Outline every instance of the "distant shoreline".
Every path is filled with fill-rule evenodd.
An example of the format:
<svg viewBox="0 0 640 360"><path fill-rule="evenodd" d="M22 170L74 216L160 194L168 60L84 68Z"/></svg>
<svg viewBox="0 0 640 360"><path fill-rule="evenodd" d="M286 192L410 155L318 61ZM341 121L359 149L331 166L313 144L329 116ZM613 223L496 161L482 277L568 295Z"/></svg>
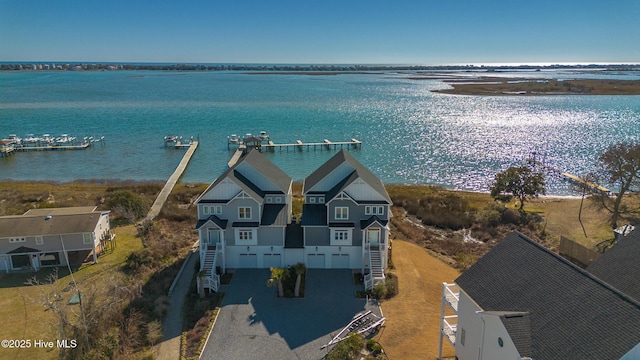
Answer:
<svg viewBox="0 0 640 360"><path fill-rule="evenodd" d="M607 71L640 71L640 64L626 64L622 63L614 64L538 65L512 65L494 66L460 65L381 65L371 64L367 65L351 64L207 64L179 63L175 64L159 63L126 63L122 62L112 63L86 62L34 61L36 62L0 62L0 71L116 71L139 70L178 71L247 71L283 73L321 73L325 74L360 73L387 71L406 71L410 72L431 71L455 71L485 73L498 73L502 71L534 71L563 69L568 70Z"/></svg>
<svg viewBox="0 0 640 360"><path fill-rule="evenodd" d="M433 92L461 95L510 96L533 96L556 95L640 95L640 80L587 79L576 79L559 81L555 79L534 79L526 78L508 79L492 77L485 77L477 79L443 79L444 82L449 84L454 88L448 89L433 90ZM416 81L421 78L412 78Z"/></svg>

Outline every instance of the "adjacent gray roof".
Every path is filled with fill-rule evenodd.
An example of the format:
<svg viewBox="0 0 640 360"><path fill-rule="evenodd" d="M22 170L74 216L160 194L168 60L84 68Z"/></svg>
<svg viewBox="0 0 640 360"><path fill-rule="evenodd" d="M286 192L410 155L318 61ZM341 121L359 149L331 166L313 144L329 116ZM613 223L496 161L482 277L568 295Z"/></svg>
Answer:
<svg viewBox="0 0 640 360"><path fill-rule="evenodd" d="M589 272L640 302L640 230L637 228L628 235L623 237L601 257L589 266L586 270Z"/></svg>
<svg viewBox="0 0 640 360"><path fill-rule="evenodd" d="M287 225L289 219L288 214L287 207L283 204L264 204L263 209L262 218L260 224L263 225L278 225L283 226Z"/></svg>
<svg viewBox="0 0 640 360"><path fill-rule="evenodd" d="M365 220L360 220L360 225L361 229L365 229L372 225L372 224L377 222L379 225L383 226L383 227L387 225L388 221L380 218L379 217L374 215L369 218Z"/></svg>
<svg viewBox="0 0 640 360"><path fill-rule="evenodd" d="M349 176L339 183L339 187L335 187L329 192L334 196L356 179L360 178L368 184L387 200L390 205L391 200L382 182L373 173L354 158L345 150L341 150L322 165L304 180L303 190L303 194L305 194L335 169L343 163L347 163L355 170ZM327 199L330 200L331 196Z"/></svg>
<svg viewBox="0 0 640 360"><path fill-rule="evenodd" d="M229 220L223 220L216 216L217 215L212 215L207 218L208 219L198 220L198 221L196 225L196 229L200 229L203 225L210 221L217 225L220 229L226 229L228 221Z"/></svg>
<svg viewBox="0 0 640 360"><path fill-rule="evenodd" d="M0 237L18 237L65 234L94 232L102 213L103 212L94 212L77 214L55 215L49 217L45 215L29 216L22 215L20 216L6 216L0 217Z"/></svg>
<svg viewBox="0 0 640 360"><path fill-rule="evenodd" d="M29 216L35 216L58 215L67 215L72 214L91 213L96 211L97 207L95 206L81 206L77 207L53 208L30 209L23 214Z"/></svg>
<svg viewBox="0 0 640 360"><path fill-rule="evenodd" d="M253 149L245 155L232 167L228 169L211 184L203 193L200 198L217 186L222 181L227 178L231 179L247 193L256 199L263 199L266 192L261 189L240 173L237 169L241 164L246 163L255 169L265 178L274 184L283 194L287 194L291 185L292 179L285 173L257 150ZM212 201L199 199L197 203L207 203Z"/></svg>
<svg viewBox="0 0 640 360"><path fill-rule="evenodd" d="M301 226L327 226L327 207L323 204L304 204L302 211Z"/></svg>
<svg viewBox="0 0 640 360"><path fill-rule="evenodd" d="M531 335L530 314L526 312L492 312L499 317L519 353L521 357L531 357L532 355Z"/></svg>
<svg viewBox="0 0 640 360"><path fill-rule="evenodd" d="M530 316L532 358L537 360L548 359L618 359L640 343L640 303L623 293L521 234L514 231L457 279L456 283L485 311L529 312Z"/></svg>

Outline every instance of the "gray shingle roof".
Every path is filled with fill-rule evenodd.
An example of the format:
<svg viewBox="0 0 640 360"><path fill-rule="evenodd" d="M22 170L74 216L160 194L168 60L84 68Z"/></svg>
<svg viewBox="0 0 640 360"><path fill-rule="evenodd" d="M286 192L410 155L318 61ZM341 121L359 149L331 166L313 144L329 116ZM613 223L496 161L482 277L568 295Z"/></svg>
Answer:
<svg viewBox="0 0 640 360"><path fill-rule="evenodd" d="M200 228L205 224L210 221L217 225L220 229L226 229L228 221L229 220L223 220L218 217L215 215L211 215L206 219L202 220L198 220L197 224L196 225L196 229Z"/></svg>
<svg viewBox="0 0 640 360"><path fill-rule="evenodd" d="M55 215L51 216L47 221L47 216L30 216L26 215L18 216L8 216L0 217L0 237L9 237L65 234L93 232L95 229L101 216L102 212L90 212L90 213Z"/></svg>
<svg viewBox="0 0 640 360"><path fill-rule="evenodd" d="M586 270L589 272L640 302L640 230L637 228L628 235L622 238L601 257L589 266Z"/></svg>
<svg viewBox="0 0 640 360"><path fill-rule="evenodd" d="M372 224L377 222L378 224L382 226L386 226L388 222L388 220L386 220L382 219L375 215L374 215L369 218L365 220L361 220L360 223L360 227L361 229L365 229L372 225Z"/></svg>
<svg viewBox="0 0 640 360"><path fill-rule="evenodd" d="M239 172L237 169L241 164L246 163L259 172L263 177L267 179L279 188L283 194L287 194L292 182L291 178L279 168L265 157L258 151L254 149L250 151L245 155L232 167L228 169L211 184L203 193L200 197L201 198L225 179L228 178L232 180L246 192L256 199L263 199L265 192ZM198 203L210 202L210 201L198 199Z"/></svg>
<svg viewBox="0 0 640 360"><path fill-rule="evenodd" d="M457 279L456 283L485 311L513 311L530 313L532 357L537 360L548 359L618 359L640 343L640 303L521 234L514 232L508 236Z"/></svg>
<svg viewBox="0 0 640 360"><path fill-rule="evenodd" d="M356 177L352 172L346 181L344 180L340 183L341 188L337 189L335 188L331 190L332 194L337 194L358 177L368 184L387 200L390 205L391 200L382 182L373 173L354 158L346 150L341 150L322 165L304 180L303 189L303 193L305 194L335 169L343 163L347 163L354 169Z"/></svg>
<svg viewBox="0 0 640 360"><path fill-rule="evenodd" d="M276 225L283 226L287 225L288 221L288 212L286 206L283 204L267 204L263 206L262 218L260 225Z"/></svg>

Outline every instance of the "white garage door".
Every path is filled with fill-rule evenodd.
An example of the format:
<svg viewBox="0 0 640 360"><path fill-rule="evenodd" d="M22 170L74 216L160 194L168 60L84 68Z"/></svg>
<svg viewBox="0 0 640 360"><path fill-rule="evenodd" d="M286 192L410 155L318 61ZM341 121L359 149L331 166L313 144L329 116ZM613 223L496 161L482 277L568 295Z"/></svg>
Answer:
<svg viewBox="0 0 640 360"><path fill-rule="evenodd" d="M345 269L350 268L349 254L332 254L332 267L330 268L337 269Z"/></svg>
<svg viewBox="0 0 640 360"><path fill-rule="evenodd" d="M308 258L307 265L308 268L320 268L324 269L325 267L325 255L323 254L308 254Z"/></svg>
<svg viewBox="0 0 640 360"><path fill-rule="evenodd" d="M239 258L238 265L239 263L239 268L257 268L257 255L255 254L239 254Z"/></svg>
<svg viewBox="0 0 640 360"><path fill-rule="evenodd" d="M266 268L277 267L281 267L281 254L264 254L263 263L263 267Z"/></svg>

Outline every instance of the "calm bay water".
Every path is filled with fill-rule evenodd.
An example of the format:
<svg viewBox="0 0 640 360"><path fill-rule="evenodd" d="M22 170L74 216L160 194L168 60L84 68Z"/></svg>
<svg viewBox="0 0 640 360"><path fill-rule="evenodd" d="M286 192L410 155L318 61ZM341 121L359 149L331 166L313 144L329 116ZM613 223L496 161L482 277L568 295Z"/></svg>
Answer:
<svg viewBox="0 0 640 360"><path fill-rule="evenodd" d="M410 183L433 184L456 189L486 191L496 172L524 162L534 151L550 165L580 175L592 170L598 156L608 145L621 141L640 141L640 96L586 96L488 97L443 95L430 91L448 86L439 80L410 80L401 74L381 74L324 76L226 73L222 72L190 73L130 71L110 72L0 72L0 137L67 133L76 136L105 136L105 146L96 146L87 150L20 153L0 160L0 179L70 181L78 179L167 180L182 157L183 151L165 148L163 142L164 135L200 136L200 146L183 177L185 182L210 182L223 172L232 153L227 148L227 135L267 131L275 143L307 142L344 141L355 137L363 142L362 149L350 152L386 183ZM296 180L301 180L336 152L332 151L277 151L267 156ZM612 75L539 72L508 74L502 76L575 77L604 77ZM557 179L549 178L549 194L571 195L570 186ZM617 74L616 78L640 79L638 74Z"/></svg>

